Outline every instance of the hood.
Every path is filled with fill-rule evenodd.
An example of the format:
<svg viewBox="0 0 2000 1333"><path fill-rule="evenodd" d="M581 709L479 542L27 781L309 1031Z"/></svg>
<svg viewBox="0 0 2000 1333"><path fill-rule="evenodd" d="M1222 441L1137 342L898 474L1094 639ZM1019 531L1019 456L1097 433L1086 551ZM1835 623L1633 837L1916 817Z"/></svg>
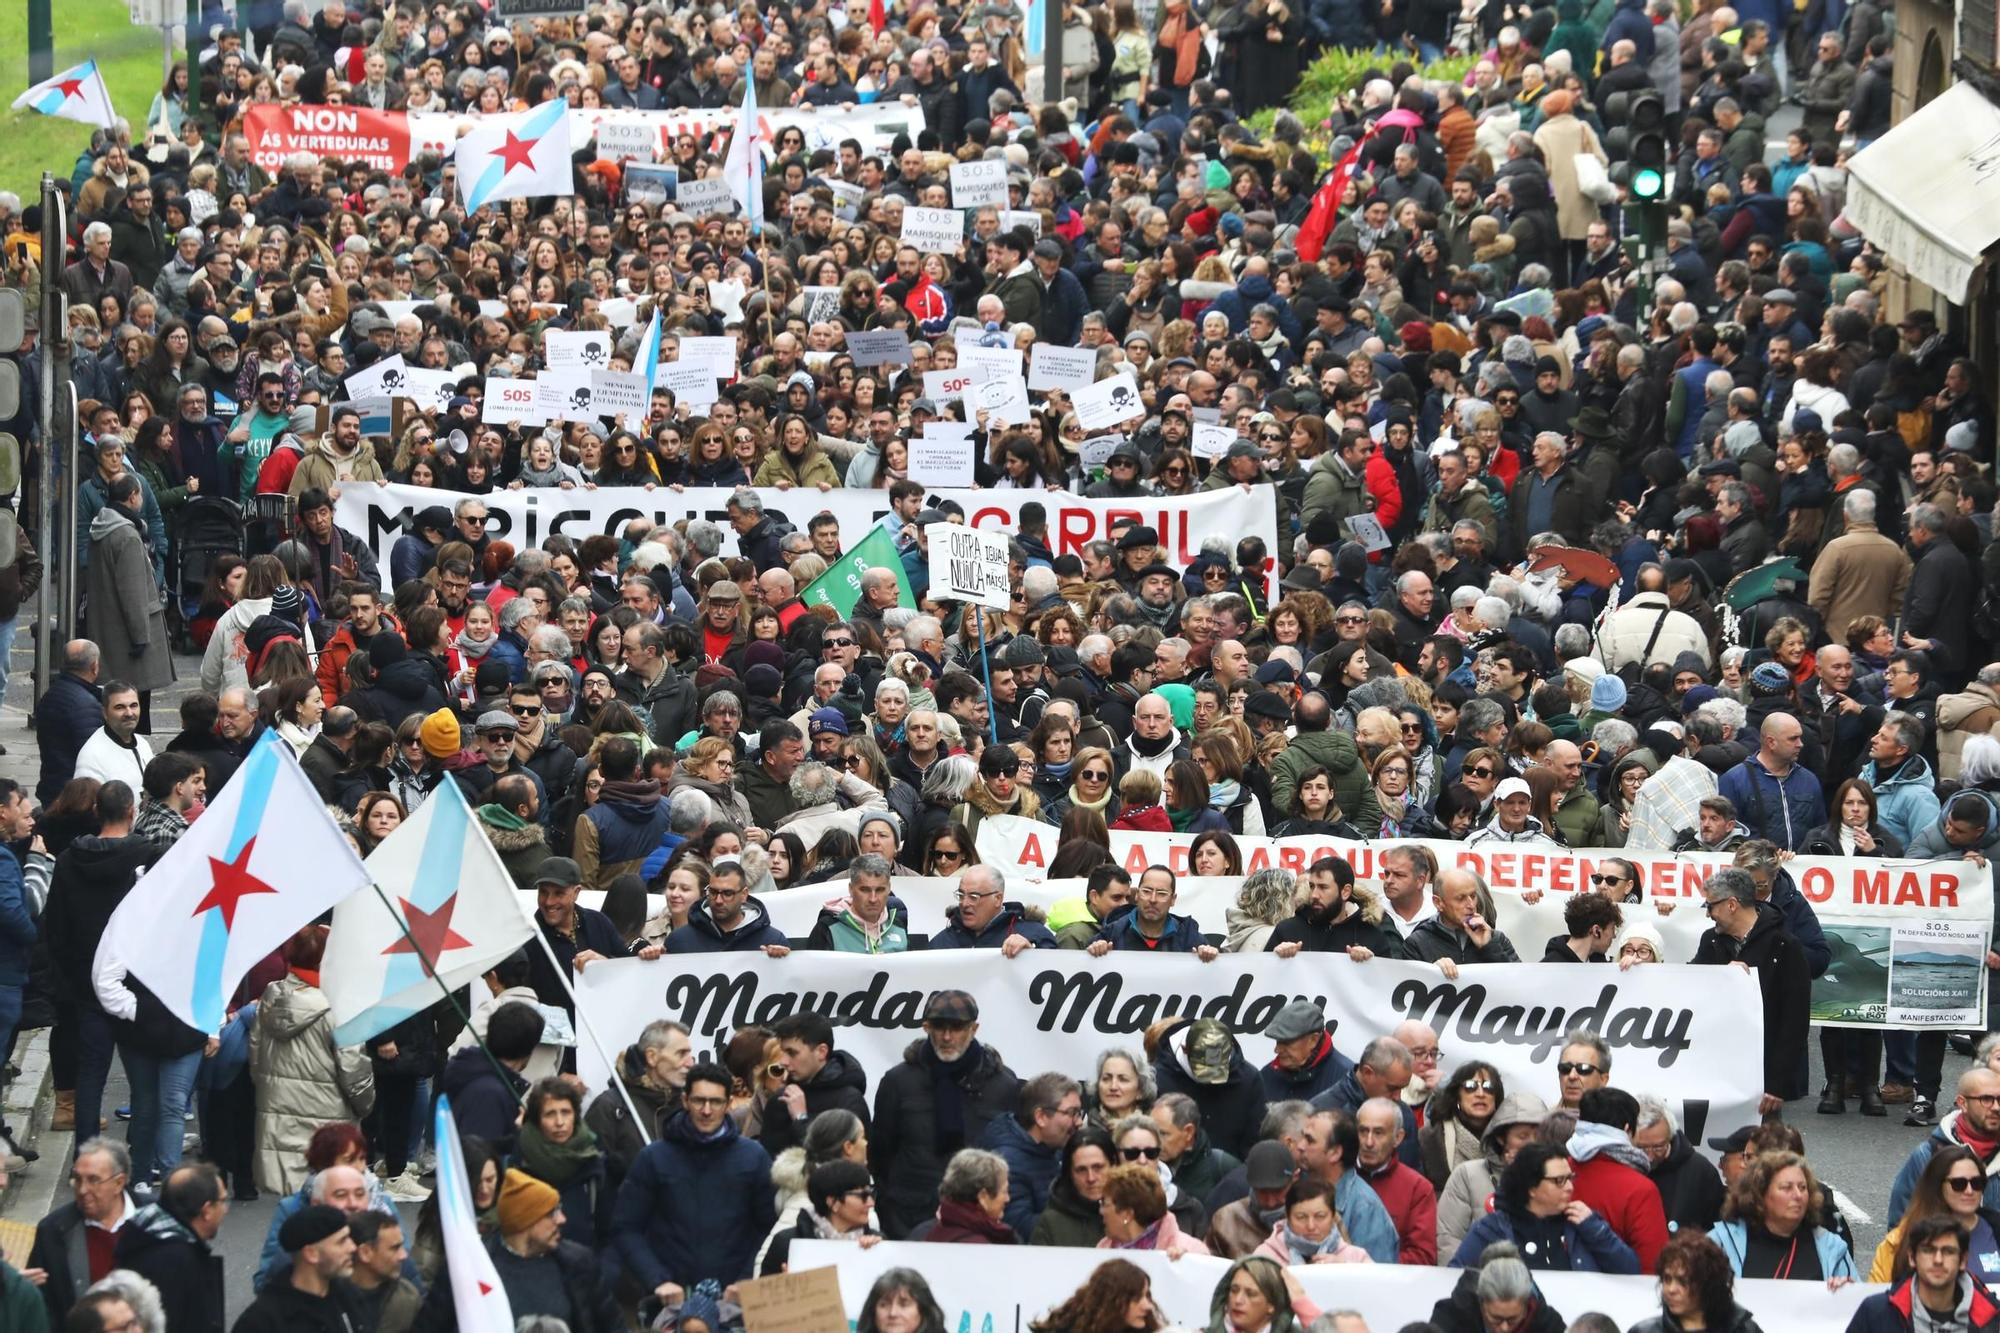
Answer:
<svg viewBox="0 0 2000 1333"><path fill-rule="evenodd" d="M1884 789L1906 785L1934 788L1936 784L1931 768L1921 755L1911 755L1892 777L1871 780L1878 794ZM1867 766L1871 773L1875 771L1873 761Z"/></svg>
<svg viewBox="0 0 2000 1333"><path fill-rule="evenodd" d="M822 1069L804 1086L814 1090L826 1090L847 1088L865 1096L867 1084L867 1076L860 1066L844 1052L835 1049Z"/></svg>
<svg viewBox="0 0 2000 1333"><path fill-rule="evenodd" d="M1612 1126L1579 1120L1567 1144L1566 1151L1573 1160L1580 1162L1601 1158L1617 1162L1643 1173L1649 1172L1650 1160L1643 1151L1634 1146L1625 1132Z"/></svg>
<svg viewBox="0 0 2000 1333"><path fill-rule="evenodd" d="M725 940L764 929L769 923L769 912L755 896L747 898L742 919L735 928L726 931L717 924L705 903L690 915L688 925L699 933L718 940Z"/></svg>
<svg viewBox="0 0 2000 1333"><path fill-rule="evenodd" d="M1232 905L1227 908L1225 913L1227 942L1225 947L1228 952L1241 951L1253 935L1260 931L1268 931L1274 928L1274 923L1268 922Z"/></svg>
<svg viewBox="0 0 2000 1333"><path fill-rule="evenodd" d="M495 1077L491 1062L477 1046L455 1053L449 1059L439 1079L439 1092L458 1099L466 1089L477 1083Z"/></svg>
<svg viewBox="0 0 2000 1333"><path fill-rule="evenodd" d="M159 858L160 845L136 836L109 839L93 833L76 836L64 853L73 859L80 874L77 881L78 887L95 892L114 884L118 886L115 891L120 897L140 872Z"/></svg>
<svg viewBox="0 0 2000 1333"><path fill-rule="evenodd" d="M121 1248L131 1243L126 1240L127 1234L141 1238L153 1245L168 1244L184 1244L206 1249L206 1244L185 1224L168 1212L158 1202L139 1209L119 1232Z"/></svg>
<svg viewBox="0 0 2000 1333"><path fill-rule="evenodd" d="M265 995L259 1011L259 1022L269 1022L279 1034L287 1038L295 1038L316 1022L330 1014L330 1002L317 987L308 985L295 976L286 976L273 993Z"/></svg>
<svg viewBox="0 0 2000 1333"><path fill-rule="evenodd" d="M107 503L93 518L89 532L92 541L97 541L115 532L122 526L134 526L134 521L131 515L113 504Z"/></svg>
<svg viewBox="0 0 2000 1333"><path fill-rule="evenodd" d="M804 1194L809 1173L804 1148L795 1146L784 1149L774 1160L771 1169L771 1177L774 1190L779 1197Z"/></svg>
<svg viewBox="0 0 2000 1333"><path fill-rule="evenodd" d="M1984 708L2000 707L2000 697L1990 688L1975 683L1962 693L1941 695L1937 702L1937 720L1940 728L1957 728L1976 712Z"/></svg>
<svg viewBox="0 0 2000 1333"><path fill-rule="evenodd" d="M1509 1093L1500 1103L1482 1136L1482 1144L1491 1158L1499 1157L1502 1132L1513 1125L1524 1124L1539 1125L1548 1115L1549 1109L1546 1101L1531 1093Z"/></svg>
<svg viewBox="0 0 2000 1333"><path fill-rule="evenodd" d="M428 692L434 691L436 679L431 670L420 660L406 657L379 670L374 686L399 699L410 701L422 700Z"/></svg>
<svg viewBox="0 0 2000 1333"><path fill-rule="evenodd" d="M2000 801L1991 793L1968 788L1969 793L1979 796L1987 805L1989 813L1986 834L1980 845L1980 851L1990 851L2000 844ZM1948 817L1948 804L1941 810L1936 825L1941 836L1944 832ZM1958 795L1967 793L1962 792L1954 795L1951 799L1956 800Z"/></svg>
<svg viewBox="0 0 2000 1333"><path fill-rule="evenodd" d="M993 940L997 942L1005 939L1017 923L1024 921L1042 921L1044 914L1038 909L1030 908L1017 901L1004 901L998 914L972 938L978 941ZM947 910L948 921L953 930L970 931L960 923L959 908L954 907Z"/></svg>
<svg viewBox="0 0 2000 1333"><path fill-rule="evenodd" d="M1334 774L1349 773L1359 766L1359 754L1352 737L1342 732L1329 730L1318 732L1305 732L1295 735L1287 745L1286 752L1298 752L1307 762L1298 771L1317 766L1325 766Z"/></svg>

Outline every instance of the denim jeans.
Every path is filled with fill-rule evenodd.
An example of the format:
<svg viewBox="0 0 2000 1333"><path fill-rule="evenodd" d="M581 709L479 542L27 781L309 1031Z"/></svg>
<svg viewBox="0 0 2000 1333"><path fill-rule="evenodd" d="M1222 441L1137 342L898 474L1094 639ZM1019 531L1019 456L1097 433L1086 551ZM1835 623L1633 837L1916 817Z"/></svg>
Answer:
<svg viewBox="0 0 2000 1333"><path fill-rule="evenodd" d="M0 985L0 1058L10 1054L14 1029L22 1014L24 989L23 985Z"/></svg>
<svg viewBox="0 0 2000 1333"><path fill-rule="evenodd" d="M202 1052L197 1050L181 1056L163 1057L140 1051L129 1043L119 1045L119 1054L130 1080L133 1116L128 1128L128 1144L132 1158L132 1180L145 1181L163 1177L181 1162L184 1121L202 1061Z"/></svg>
<svg viewBox="0 0 2000 1333"><path fill-rule="evenodd" d="M19 624L19 619L17 615L0 623L0 704L4 704L7 686L8 668L11 662L11 651Z"/></svg>
<svg viewBox="0 0 2000 1333"><path fill-rule="evenodd" d="M112 1020L94 1004L86 1001L74 1014L76 1060L76 1142L81 1143L98 1133L97 1127L103 1111L103 1097L115 1050L115 1039Z"/></svg>

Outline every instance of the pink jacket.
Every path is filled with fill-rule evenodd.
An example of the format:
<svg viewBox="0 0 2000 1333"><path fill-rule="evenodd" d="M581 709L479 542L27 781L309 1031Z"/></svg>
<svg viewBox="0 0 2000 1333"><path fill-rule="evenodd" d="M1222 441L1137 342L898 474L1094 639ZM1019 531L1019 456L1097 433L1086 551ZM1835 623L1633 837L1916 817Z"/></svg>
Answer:
<svg viewBox="0 0 2000 1333"><path fill-rule="evenodd" d="M1366 1250L1346 1240L1344 1236L1338 1245L1313 1259L1313 1263L1371 1263L1372 1259ZM1290 1266L1295 1262L1284 1239L1284 1223L1275 1226L1271 1235L1252 1253L1272 1259L1282 1266Z"/></svg>
<svg viewBox="0 0 2000 1333"><path fill-rule="evenodd" d="M1182 1231L1172 1213L1168 1212L1162 1219L1154 1242L1149 1248L1162 1253L1178 1247L1182 1255L1196 1255L1207 1256L1210 1252L1201 1240ZM1098 1242L1096 1248L1103 1249L1120 1248L1108 1235Z"/></svg>

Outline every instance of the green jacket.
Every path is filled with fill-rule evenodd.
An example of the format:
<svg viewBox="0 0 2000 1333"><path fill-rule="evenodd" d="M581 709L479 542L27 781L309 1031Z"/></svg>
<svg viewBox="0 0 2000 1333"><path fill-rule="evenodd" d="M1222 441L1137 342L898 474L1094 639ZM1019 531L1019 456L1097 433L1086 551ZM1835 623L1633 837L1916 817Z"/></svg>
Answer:
<svg viewBox="0 0 2000 1333"><path fill-rule="evenodd" d="M1425 509L1420 531L1449 533L1456 523L1463 520L1473 521L1481 527L1489 551L1500 550L1498 525L1491 499L1483 485L1468 482L1461 486L1456 498L1447 501L1441 491L1433 493Z"/></svg>
<svg viewBox="0 0 2000 1333"><path fill-rule="evenodd" d="M39 1290L10 1265L0 1260L0 1327L12 1333L50 1333L47 1307Z"/></svg>
<svg viewBox="0 0 2000 1333"><path fill-rule="evenodd" d="M787 784L778 783L768 776L759 763L752 763L738 772L735 784L738 791L743 797L757 826L769 830L777 829L780 820L798 809Z"/></svg>
<svg viewBox="0 0 2000 1333"><path fill-rule="evenodd" d="M1350 471L1331 450L1316 462L1306 483L1300 509L1301 528L1310 528L1318 515L1329 516L1345 538L1346 534L1345 520L1355 515L1375 513L1375 503L1366 488L1363 476Z"/></svg>
<svg viewBox="0 0 2000 1333"><path fill-rule="evenodd" d="M1571 849L1597 846L1601 805L1597 797L1591 793L1586 779L1580 778L1578 782L1565 796L1555 818L1556 829Z"/></svg>
<svg viewBox="0 0 2000 1333"><path fill-rule="evenodd" d="M1297 733L1271 763L1272 804L1281 819L1290 817L1299 777L1316 767L1326 766L1332 776L1335 799L1346 819L1360 827L1370 827L1379 817L1379 808L1352 734L1338 730Z"/></svg>

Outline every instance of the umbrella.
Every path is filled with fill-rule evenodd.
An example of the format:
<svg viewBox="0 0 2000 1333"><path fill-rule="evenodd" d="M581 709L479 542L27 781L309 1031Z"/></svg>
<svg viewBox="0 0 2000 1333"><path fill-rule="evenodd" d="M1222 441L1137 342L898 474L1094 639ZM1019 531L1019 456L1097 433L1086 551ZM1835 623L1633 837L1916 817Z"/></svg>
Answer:
<svg viewBox="0 0 2000 1333"><path fill-rule="evenodd" d="M1560 569L1565 577L1589 583L1598 588L1609 588L1621 578L1620 572L1612 561L1598 552L1582 548L1546 546L1533 551L1528 567L1530 572L1541 572L1551 569Z"/></svg>
<svg viewBox="0 0 2000 1333"><path fill-rule="evenodd" d="M1729 582L1724 591L1724 601L1734 610L1741 611L1773 595L1779 582L1786 581L1805 583L1809 577L1807 571L1799 566L1795 559L1788 557L1762 564L1747 570Z"/></svg>

